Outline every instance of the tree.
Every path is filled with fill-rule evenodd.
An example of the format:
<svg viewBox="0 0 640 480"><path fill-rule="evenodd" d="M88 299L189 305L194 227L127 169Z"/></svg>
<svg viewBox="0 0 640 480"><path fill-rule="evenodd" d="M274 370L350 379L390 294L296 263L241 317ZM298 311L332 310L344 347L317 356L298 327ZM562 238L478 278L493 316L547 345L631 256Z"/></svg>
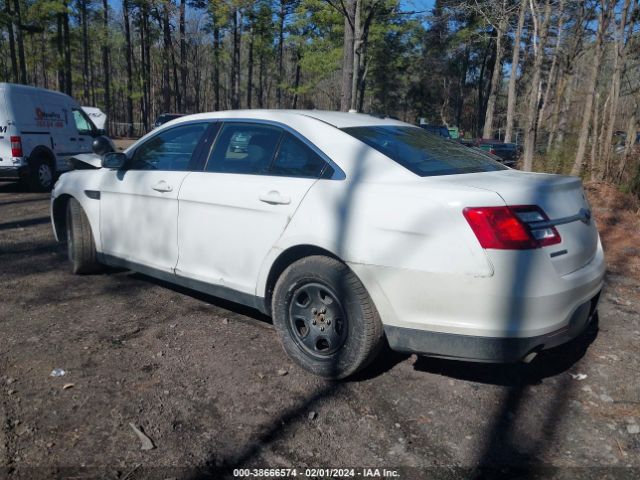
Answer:
<svg viewBox="0 0 640 480"><path fill-rule="evenodd" d="M591 67L585 88L587 93L586 93L584 105L584 113L579 133L577 149L574 164L571 170L571 174L576 176L580 174L584 165L584 160L593 110L593 106L596 90L596 86L600 64L602 58L603 44L611 13L615 2L608 0L603 0L599 7L598 24L592 58L590 63Z"/></svg>

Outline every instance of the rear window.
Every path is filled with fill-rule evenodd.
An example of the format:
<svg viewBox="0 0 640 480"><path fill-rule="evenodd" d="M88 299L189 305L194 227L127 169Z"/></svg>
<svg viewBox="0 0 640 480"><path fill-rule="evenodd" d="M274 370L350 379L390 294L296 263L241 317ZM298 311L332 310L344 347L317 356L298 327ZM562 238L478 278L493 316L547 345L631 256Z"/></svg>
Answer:
<svg viewBox="0 0 640 480"><path fill-rule="evenodd" d="M492 159L477 149L472 149L453 141L444 139L438 136L427 132L419 127L389 126L346 127L342 130L382 153L417 175L424 177L433 176L496 171L507 169L502 164Z"/></svg>

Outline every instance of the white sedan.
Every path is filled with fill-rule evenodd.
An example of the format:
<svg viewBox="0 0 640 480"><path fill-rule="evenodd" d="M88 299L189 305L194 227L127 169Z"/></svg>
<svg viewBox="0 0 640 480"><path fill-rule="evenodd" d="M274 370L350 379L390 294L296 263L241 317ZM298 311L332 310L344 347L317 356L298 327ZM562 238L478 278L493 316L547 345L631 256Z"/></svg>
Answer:
<svg viewBox="0 0 640 480"><path fill-rule="evenodd" d="M271 315L285 350L301 367L328 378L345 378L371 362L385 341L394 350L450 358L489 362L512 362L532 358L538 351L564 343L583 332L595 312L604 274L603 250L579 178L522 172L508 168L481 153L399 121L360 114L315 111L253 110L190 115L170 122L146 135L123 153L108 153L79 169L62 175L52 193L52 220L57 240L66 242L74 273L94 272L103 264L123 267L252 307Z"/></svg>

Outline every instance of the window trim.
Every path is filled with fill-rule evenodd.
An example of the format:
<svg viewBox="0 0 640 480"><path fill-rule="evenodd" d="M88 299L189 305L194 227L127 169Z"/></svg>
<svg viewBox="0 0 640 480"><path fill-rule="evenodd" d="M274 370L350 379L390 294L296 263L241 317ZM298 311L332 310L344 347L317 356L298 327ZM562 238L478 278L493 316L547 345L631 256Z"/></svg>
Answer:
<svg viewBox="0 0 640 480"><path fill-rule="evenodd" d="M280 128L286 132L291 134L301 141L315 153L324 161L333 168L333 175L328 178L323 178L322 173L327 169L323 166L323 171L317 179L328 180L345 180L346 176L343 170L320 149L314 144L296 130L289 126L280 122L269 120L245 118L218 118L213 120L220 124L210 148L205 161L200 171L207 173L222 173L220 172L207 172L206 169L211 158L216 145L220 138L220 133L225 124L235 124L233 123L247 124L266 125ZM303 178L308 179L312 177L295 176L269 175L254 173L242 173L242 175L252 175L271 176L281 178ZM272 162L280 147L283 136L280 139L276 148ZM237 173L224 173L226 174L241 175Z"/></svg>
<svg viewBox="0 0 640 480"><path fill-rule="evenodd" d="M201 137L193 151L186 170L181 170L179 171L190 172L199 171L202 155L202 148L211 134L211 129L217 122L211 119L198 119L183 122L166 128L159 128L158 131L148 136L131 150L126 153L128 158L126 170L132 170L131 165L135 155L140 147L157 136L175 128L196 124L205 124L206 126ZM173 170L155 170L158 171L175 171ZM139 172L144 170L135 170Z"/></svg>

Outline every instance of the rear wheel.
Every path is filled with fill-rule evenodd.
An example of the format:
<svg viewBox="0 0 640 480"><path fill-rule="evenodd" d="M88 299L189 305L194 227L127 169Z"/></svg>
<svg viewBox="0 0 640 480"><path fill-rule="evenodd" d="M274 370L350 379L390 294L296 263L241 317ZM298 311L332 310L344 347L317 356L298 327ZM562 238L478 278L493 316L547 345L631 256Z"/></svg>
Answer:
<svg viewBox="0 0 640 480"><path fill-rule="evenodd" d="M272 303L273 320L285 350L293 360L308 371L326 378L339 379L349 376L366 366L377 354L382 344L383 333L381 321L373 303L361 282L347 266L335 259L322 256L311 256L295 262L284 271L276 283Z"/></svg>
<svg viewBox="0 0 640 480"><path fill-rule="evenodd" d="M52 189L54 177L54 171L50 162L44 159L37 158L30 162L29 167L29 173L27 179L27 184L32 191L44 192Z"/></svg>
<svg viewBox="0 0 640 480"><path fill-rule="evenodd" d="M90 225L87 217L79 203L76 199L72 198L68 201L66 224L67 234L67 245L68 257L71 264L71 271L75 274L84 274L99 271L101 267L97 260L96 250Z"/></svg>

